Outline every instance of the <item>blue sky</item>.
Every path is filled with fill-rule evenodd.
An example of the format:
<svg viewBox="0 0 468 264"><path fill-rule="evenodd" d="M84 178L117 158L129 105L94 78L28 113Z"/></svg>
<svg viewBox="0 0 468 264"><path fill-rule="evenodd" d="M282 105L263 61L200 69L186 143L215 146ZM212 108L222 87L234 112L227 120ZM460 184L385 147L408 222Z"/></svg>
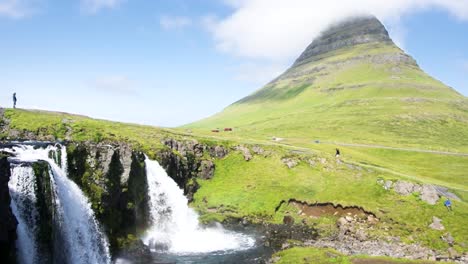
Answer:
<svg viewBox="0 0 468 264"><path fill-rule="evenodd" d="M257 89L287 68L314 37L328 24L346 15L364 12L371 12L381 18L398 44L414 57L426 72L468 96L468 1L449 1L423 0L395 1L393 6L373 5L371 0L355 0L352 7L336 10L332 5L334 0L323 1L207 0L162 0L156 1L134 0L0 0L0 106L11 106L11 93L18 92L18 107L44 109L88 115L93 117L163 126L177 126L209 116ZM354 6L366 6L361 10Z"/></svg>

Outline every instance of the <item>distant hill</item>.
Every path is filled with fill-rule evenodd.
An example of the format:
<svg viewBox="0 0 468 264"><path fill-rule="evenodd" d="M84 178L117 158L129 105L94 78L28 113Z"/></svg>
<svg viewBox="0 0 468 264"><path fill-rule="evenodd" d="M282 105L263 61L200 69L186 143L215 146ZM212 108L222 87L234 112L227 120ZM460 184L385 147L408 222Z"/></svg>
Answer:
<svg viewBox="0 0 468 264"><path fill-rule="evenodd" d="M289 69L259 90L229 106L221 112L209 118L185 126L196 131L208 131L213 128L234 127L238 136L253 138L281 137L296 142L307 142L314 139L342 142L348 142L437 149L468 151L468 99L461 94L425 73L418 65L414 59L394 44L381 22L374 17L358 17L344 21L329 28L310 44Z"/></svg>

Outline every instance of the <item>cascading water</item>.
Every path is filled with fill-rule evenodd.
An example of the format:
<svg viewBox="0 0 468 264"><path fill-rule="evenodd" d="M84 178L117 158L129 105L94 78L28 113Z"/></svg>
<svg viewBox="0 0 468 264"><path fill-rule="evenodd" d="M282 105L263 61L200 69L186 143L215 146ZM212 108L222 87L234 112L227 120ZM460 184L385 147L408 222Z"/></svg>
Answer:
<svg viewBox="0 0 468 264"><path fill-rule="evenodd" d="M166 250L172 253L182 254L201 253L220 251L226 251L245 250L253 247L255 243L254 239L246 235L225 230L220 225L215 228L204 228L200 227L197 213L188 206L188 201L183 192L178 186L167 174L158 162L150 160L147 157L145 161L150 204L150 214L152 226L148 231L143 238L144 243L149 246L154 250Z"/></svg>
<svg viewBox="0 0 468 264"><path fill-rule="evenodd" d="M38 213L35 205L36 201L35 186L35 176L32 167L14 166L12 169L11 177L8 184L12 200L11 201L11 208L18 221L17 233L18 237L17 241L18 255L18 261L23 264L30 264L37 263L38 257L37 240L36 242Z"/></svg>
<svg viewBox="0 0 468 264"><path fill-rule="evenodd" d="M14 159L19 162L35 162L41 160L45 161L49 164L51 177L50 178L54 199L54 217L55 227L62 241L54 241L55 247L54 252L58 254L60 250L68 263L78 264L81 263L95 263L102 264L111 262L110 254L107 239L101 230L92 210L90 204L78 186L67 177L66 168L66 151L65 147L48 146L47 148L43 148L35 149L31 146L22 146L18 147L14 147L11 153L15 155ZM30 168L13 168L13 179L17 179L11 183L10 190L14 198L15 195L27 197L30 193L32 187L28 186L32 177ZM22 235L20 229L19 234L23 238L19 238L19 250L20 254L25 251L25 255L19 259L25 259L25 263L31 263L27 260L35 258L27 256L27 254L36 254L34 239L31 230L25 230L26 235ZM30 225L26 220L32 217L19 214L21 229L21 222ZM21 199L14 199L13 207L22 208L23 206ZM57 163L49 156L60 157ZM21 241L29 241L23 243Z"/></svg>

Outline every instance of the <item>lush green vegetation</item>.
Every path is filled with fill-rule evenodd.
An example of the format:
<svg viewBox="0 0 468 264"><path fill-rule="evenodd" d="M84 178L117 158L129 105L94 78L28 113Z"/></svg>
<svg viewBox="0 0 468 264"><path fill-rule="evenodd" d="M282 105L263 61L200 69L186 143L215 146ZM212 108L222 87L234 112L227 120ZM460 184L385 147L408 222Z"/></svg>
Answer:
<svg viewBox="0 0 468 264"><path fill-rule="evenodd" d="M381 264L426 264L437 263L430 261L419 261L403 259L397 259L385 257L356 256L346 256L332 249L321 249L308 247L308 248L295 247L295 248L288 249L275 254L274 256L278 258L277 264L364 264L368 263Z"/></svg>
<svg viewBox="0 0 468 264"><path fill-rule="evenodd" d="M143 149L149 153L161 147L161 139L170 136L177 137L178 134L169 129L165 129L142 125L132 124L95 119L84 116L62 113L33 110L13 109L5 109L4 117L9 120L9 127L20 132L29 131L41 136L45 140L95 141L93 142L110 141L125 141ZM19 138L26 136L24 133L19 135Z"/></svg>
<svg viewBox="0 0 468 264"><path fill-rule="evenodd" d="M398 235L405 243L419 242L434 249L445 250L450 246L439 238L448 232L455 238L454 250L468 252L468 229L465 224L468 217L468 156L422 152L426 150L461 153L468 153L468 100L423 72L409 59L396 46L385 44L366 44L335 51L312 62L290 69L281 77L250 96L230 106L217 115L179 129L165 129L93 119L62 113L7 109L4 114L9 127L19 133L16 137L26 137L29 131L43 139L81 141L126 141L151 156L162 147L161 140L167 137L182 139L195 139L212 144L234 145L243 144L248 146L259 145L267 151L268 155L254 155L252 160L246 162L240 152L232 150L227 157L215 160L216 170L212 180L197 180L201 188L196 192L192 206L201 212L203 221L222 221L228 218L246 218L254 222L282 222L284 215L292 215L298 222L303 221L319 229L322 236L337 234L336 216L330 215L314 218L299 215L295 207L287 205L279 206L281 201L292 199L313 203L319 202L361 207L375 214L381 220L367 233L370 239ZM385 190L376 181L380 179L408 181L446 186L460 197L462 201L453 201L453 212L448 212L441 201L433 206L421 201L418 194L404 196ZM318 263L326 252L314 249L299 248L279 253L282 263L300 263L310 255ZM441 218L446 230L438 231L429 228L433 215ZM339 255L323 260L335 263L353 263L356 259ZM290 169L282 162L283 157L299 161L299 165ZM233 127L233 132L210 133L211 128ZM342 156L339 162L334 156L335 147L341 148ZM355 143L373 145L368 147L345 145L339 143ZM90 195L92 200L101 195L98 189L96 195ZM378 146L387 146L404 149L386 149ZM91 186L87 192L94 192ZM283 139L273 141L273 137Z"/></svg>
<svg viewBox="0 0 468 264"><path fill-rule="evenodd" d="M463 225L468 216L467 192L465 168L467 166L466 157L396 150L355 147L340 147L342 151L342 162L337 162L334 156L334 144L309 142L298 147L301 141L288 140L274 143L268 140L243 139L234 133L221 133L217 138L200 135L197 140L214 143L229 139L222 143L227 145L244 144L255 144L261 146L269 155L254 155L253 159L247 162L240 152L235 151L223 159L215 159L216 167L214 178L210 180L198 180L200 188L195 195L192 206L202 213L202 220L207 221L215 220L220 221L230 217L240 218L245 217L255 222L281 222L284 215L292 214L298 223L303 220L319 229L322 235L331 235L337 232L335 216L326 216L316 219L296 215L297 209L290 206L282 206L275 212L281 201L293 198L311 203L320 202L328 202L349 206L359 206L376 214L381 220L374 230L369 230L369 238L379 238L387 236L400 236L405 242L420 242L433 248L444 250L449 246L439 237L449 231L457 242L454 248L460 252L468 251L467 245L462 243L468 239L468 229ZM96 140L94 131L99 131L103 136L98 140L124 140L149 150L154 150L161 147L161 140L167 136L190 139L194 137L182 132L144 126L122 124L59 113L37 112L22 110L6 110L6 116L12 129L31 131L38 134L52 133L65 118L67 126L72 126L72 131L61 135L76 141L85 140ZM433 207L420 200L417 195L401 196L392 191L385 191L377 182L378 178L395 180L402 179L419 182L434 183L451 187L464 201L454 201L454 211L448 214L441 201ZM428 228L433 215L442 219L447 231L436 231ZM300 161L298 166L290 169L280 160L286 157ZM101 195L99 191L94 195L90 195L92 199Z"/></svg>
<svg viewBox="0 0 468 264"><path fill-rule="evenodd" d="M217 163L217 169L213 181L200 181L201 187L195 197L195 205L209 219L223 219L222 215L243 216L280 222L284 213L290 213L294 208L283 207L275 213L279 201L293 198L311 203L318 202L331 202L344 205L357 205L375 213L383 220L379 229L369 232L375 237L388 235L401 236L405 242L423 241L425 245L441 250L449 246L440 240L442 233L428 228L432 216L441 217L449 232L458 236L460 243L455 246L459 251L466 251L468 229L462 224L468 215L468 156L423 152L429 150L443 152L468 153L468 99L426 74L396 46L390 44L372 43L347 48L320 55L309 62L290 69L284 74L253 94L233 104L214 116L183 127L187 131L217 140L226 139L254 144L260 144L267 148L296 150L302 152L301 156L311 156L314 160L327 159L327 163L316 162L312 167L305 162L290 170L279 160L288 153L276 150L269 158L257 157L246 163L240 155L232 155ZM421 183L435 184L448 187L463 200L457 203L457 211L448 213L441 203L431 206L419 200L419 195L402 196L386 191L375 183L378 178L396 180L401 179ZM306 219L308 223L315 225L325 234L336 232L335 219L329 216L318 219ZM333 156L336 146L341 149L343 161L348 164L337 164ZM210 133L212 128L234 127L233 132ZM344 145L338 143L365 144L369 147ZM386 225L390 225L389 232L382 232ZM401 149L387 149L378 146L387 146Z"/></svg>
<svg viewBox="0 0 468 264"><path fill-rule="evenodd" d="M322 59L290 69L281 77L253 94L228 107L223 111L209 118L186 126L195 132L207 135L212 128L235 127L235 132L225 137L237 137L245 139L266 140L272 137L280 137L299 145L318 139L325 141L374 144L460 152L468 152L468 100L453 90L427 75L411 62L395 61L387 58L405 56L396 46L384 44L367 44L336 51Z"/></svg>
<svg viewBox="0 0 468 264"><path fill-rule="evenodd" d="M291 214L300 222L304 220L320 229L322 234L332 234L337 232L335 223L338 217L328 216L319 219L297 216L298 208L282 207L275 211L282 200L287 201L292 198L310 203L327 202L349 206L357 205L376 214L381 220L378 228L369 231L370 237L378 238L384 236L399 236L405 241L410 242L421 241L432 248L445 249L449 246L439 238L447 231L435 231L428 228L433 215L441 218L448 231L455 236L457 241L466 241L468 230L464 224L468 211L468 203L454 201L456 209L452 212L447 212L442 200L436 205L432 206L420 200L418 195L401 196L392 191L386 191L377 182L378 178L395 180L402 178L390 173L358 168L350 168L345 164L336 162L335 158L330 155L315 154L296 156L303 159L298 166L290 169L281 162L281 158L292 155L274 147L275 151L268 157L256 156L246 163L241 154L233 154L216 162L216 170L214 179L198 181L201 187L195 195L194 205L207 220L221 220L227 217L246 217L255 222L268 221L280 223L284 215ZM456 247L461 251L467 251L466 245L460 244ZM313 161L313 166L309 165L309 160ZM381 231L386 227L389 231Z"/></svg>

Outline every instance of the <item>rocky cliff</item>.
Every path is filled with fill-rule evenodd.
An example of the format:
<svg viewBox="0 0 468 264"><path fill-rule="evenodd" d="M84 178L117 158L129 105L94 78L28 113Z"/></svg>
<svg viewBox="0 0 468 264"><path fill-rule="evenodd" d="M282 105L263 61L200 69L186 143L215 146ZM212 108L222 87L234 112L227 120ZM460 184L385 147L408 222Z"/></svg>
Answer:
<svg viewBox="0 0 468 264"><path fill-rule="evenodd" d="M10 178L10 166L6 156L3 156L0 152L0 259L6 263L15 263L16 257L15 240L16 242L16 230L18 222L12 212L10 205L11 198L9 193L8 182Z"/></svg>
<svg viewBox="0 0 468 264"><path fill-rule="evenodd" d="M114 252L126 246L134 241L148 225L148 188L146 180L145 162L145 156L142 151L124 142L103 142L99 143L85 142L69 142L67 148L69 177L78 184L90 200L98 218L103 225L109 239ZM215 167L213 159L224 157L227 153L227 149L221 145L211 146L192 140L178 141L174 139L166 139L162 142L164 147L152 154L151 158L157 160L184 191L188 198L192 199L194 192L198 189L197 178L207 179L213 177Z"/></svg>
<svg viewBox="0 0 468 264"><path fill-rule="evenodd" d="M343 48L368 43L384 43L393 44L393 42L389 36L387 31L381 22L376 18L371 16L369 17L361 17L353 18L343 21L332 26L325 31L308 46L302 54L298 57L293 65L293 67L309 62L319 55L324 55L329 52Z"/></svg>

